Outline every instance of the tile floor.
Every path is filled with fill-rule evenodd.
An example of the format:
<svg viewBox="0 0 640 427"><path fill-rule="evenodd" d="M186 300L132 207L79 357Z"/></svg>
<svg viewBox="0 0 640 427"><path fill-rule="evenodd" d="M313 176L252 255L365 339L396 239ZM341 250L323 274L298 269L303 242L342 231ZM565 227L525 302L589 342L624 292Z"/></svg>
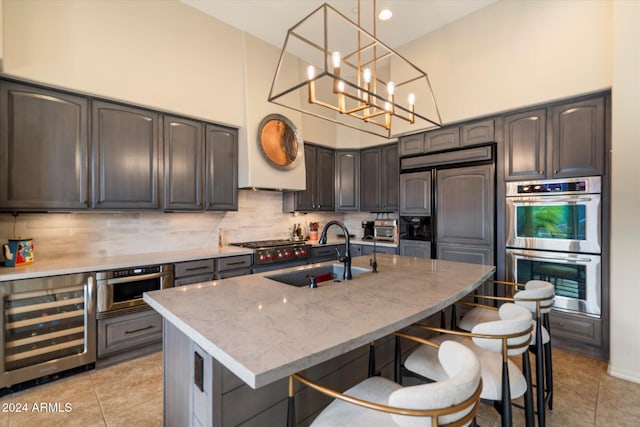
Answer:
<svg viewBox="0 0 640 427"><path fill-rule="evenodd" d="M57 426L106 427L129 427L162 426L162 358L160 352L131 361L81 374L0 398L0 423L0 427ZM554 410L547 413L547 427L583 426L612 427L637 426L640 419L640 385L611 377L606 373L607 363L566 352L559 349L553 349L555 390ZM480 426L500 426L500 421L496 412L490 407L481 405L478 421ZM58 403L71 405L70 411L57 413L33 412L33 404ZM26 413L13 413L1 412L11 404L26 404L29 409ZM524 426L524 412L516 408L514 412L514 426Z"/></svg>

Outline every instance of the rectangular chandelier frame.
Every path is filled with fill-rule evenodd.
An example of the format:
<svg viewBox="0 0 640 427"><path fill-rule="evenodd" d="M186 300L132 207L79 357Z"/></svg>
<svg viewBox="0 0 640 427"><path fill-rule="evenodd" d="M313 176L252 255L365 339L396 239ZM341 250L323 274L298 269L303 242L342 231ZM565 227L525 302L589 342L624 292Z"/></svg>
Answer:
<svg viewBox="0 0 640 427"><path fill-rule="evenodd" d="M364 132L387 138L391 138L393 118L412 124L418 119L424 127L442 127L442 122L429 79L426 73L398 53L376 38L375 15L375 1L373 9L374 13L373 34L360 27L360 1L358 1L358 23L353 22L326 2L289 29L280 56L268 98L269 102ZM293 40L302 44L314 55L324 57L320 64L308 64L306 77L283 90L275 88L282 79L284 63L290 53L286 50ZM329 24L330 14L343 25L349 26L357 32L356 47L340 52L329 48ZM388 65L392 59L402 62L409 75L406 79L394 83L389 78L386 82L378 71L378 67L384 60ZM323 34L320 42L313 40L298 30L318 18L321 13ZM429 104L432 119L416 108L416 97L414 92L409 92L407 101L399 100L396 94L400 91L408 91L415 87L422 92L422 105ZM327 78L331 80L329 93L322 94L329 99L320 99L316 82ZM301 96L293 102L283 102L293 92L306 90L306 96ZM346 116L357 119L366 126L343 120ZM306 97L306 103L323 108L314 110L304 107L305 101Z"/></svg>

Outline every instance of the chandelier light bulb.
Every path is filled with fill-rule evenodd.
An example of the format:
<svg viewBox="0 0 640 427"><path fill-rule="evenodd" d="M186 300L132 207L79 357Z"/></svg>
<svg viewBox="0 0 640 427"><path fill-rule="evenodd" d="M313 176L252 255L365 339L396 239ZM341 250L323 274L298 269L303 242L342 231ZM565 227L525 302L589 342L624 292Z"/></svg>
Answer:
<svg viewBox="0 0 640 427"><path fill-rule="evenodd" d="M343 94L345 87L344 81L340 80L338 83L338 91Z"/></svg>
<svg viewBox="0 0 640 427"><path fill-rule="evenodd" d="M409 93L408 98L408 102L411 106L415 105L415 94L413 93Z"/></svg>
<svg viewBox="0 0 640 427"><path fill-rule="evenodd" d="M391 103L389 102L385 102L385 110L388 112L392 111L391 110Z"/></svg>
<svg viewBox="0 0 640 427"><path fill-rule="evenodd" d="M313 65L309 65L307 68L307 76L309 80L312 80L315 76L315 68Z"/></svg>
<svg viewBox="0 0 640 427"><path fill-rule="evenodd" d="M363 71L363 79L365 83L370 83L372 74L371 73L371 69L367 68L366 67Z"/></svg>
<svg viewBox="0 0 640 427"><path fill-rule="evenodd" d="M393 95L394 94L395 86L393 82L388 82L387 87L387 91L389 95Z"/></svg>
<svg viewBox="0 0 640 427"><path fill-rule="evenodd" d="M340 66L341 56L339 51L336 51L332 53L332 59L333 67L335 68L339 68Z"/></svg>

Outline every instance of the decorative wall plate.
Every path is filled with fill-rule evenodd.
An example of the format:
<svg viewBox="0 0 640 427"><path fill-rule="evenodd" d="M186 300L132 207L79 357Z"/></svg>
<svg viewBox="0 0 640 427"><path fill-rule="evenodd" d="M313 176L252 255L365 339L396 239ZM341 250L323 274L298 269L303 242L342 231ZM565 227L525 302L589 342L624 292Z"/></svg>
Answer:
<svg viewBox="0 0 640 427"><path fill-rule="evenodd" d="M272 114L265 117L261 122L258 130L257 141L265 158L275 167L281 169L290 169L294 167L302 156L303 142L300 134L294 124L287 118L279 114Z"/></svg>

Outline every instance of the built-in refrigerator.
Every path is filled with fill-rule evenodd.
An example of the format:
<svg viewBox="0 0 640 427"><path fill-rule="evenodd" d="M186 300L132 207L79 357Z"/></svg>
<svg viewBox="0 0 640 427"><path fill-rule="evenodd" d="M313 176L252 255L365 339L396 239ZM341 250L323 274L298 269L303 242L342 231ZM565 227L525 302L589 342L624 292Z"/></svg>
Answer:
<svg viewBox="0 0 640 427"><path fill-rule="evenodd" d="M488 265L494 265L496 256L495 251L496 232L495 150L493 144L474 148L401 159L400 217L401 231L400 251L402 255L419 256L415 250L417 242L411 235L411 224L429 224L429 240L423 239L422 247L429 246L428 253L432 258Z"/></svg>

